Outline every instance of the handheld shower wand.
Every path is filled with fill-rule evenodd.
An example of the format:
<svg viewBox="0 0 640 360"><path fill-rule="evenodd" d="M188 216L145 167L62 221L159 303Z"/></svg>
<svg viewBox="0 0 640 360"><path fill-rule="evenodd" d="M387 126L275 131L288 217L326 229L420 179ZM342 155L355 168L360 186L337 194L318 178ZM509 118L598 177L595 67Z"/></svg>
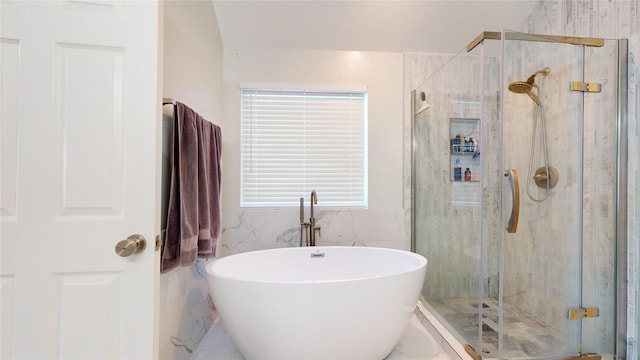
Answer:
<svg viewBox="0 0 640 360"><path fill-rule="evenodd" d="M546 67L535 72L525 81L518 81L510 83L508 86L509 91L520 94L526 94L533 100L536 105L534 116L534 126L531 147L529 168L529 172L527 178L527 194L532 201L539 202L546 200L549 196L550 188L554 187L557 180L557 172L553 167L549 166L548 155L548 150L546 140L546 129L544 115L544 108L540 100L540 87L534 82L537 75L547 76L550 72L550 68ZM540 121L541 135L541 144L543 152L544 162L544 167L537 170L535 176L532 175L533 171L533 163L537 129ZM530 185L532 178L535 179L538 186L543 187L539 185L544 183L545 192L542 198L537 198L532 195L530 191ZM535 87L537 94L532 91Z"/></svg>

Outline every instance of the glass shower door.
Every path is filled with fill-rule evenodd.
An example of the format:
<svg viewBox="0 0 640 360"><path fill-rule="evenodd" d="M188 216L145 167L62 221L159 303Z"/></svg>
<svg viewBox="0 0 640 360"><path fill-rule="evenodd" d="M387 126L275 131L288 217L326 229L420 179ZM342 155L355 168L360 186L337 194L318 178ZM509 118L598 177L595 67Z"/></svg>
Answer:
<svg viewBox="0 0 640 360"><path fill-rule="evenodd" d="M624 344L616 344L616 316L617 250L618 243L616 195L617 191L618 175L616 170L618 134L618 97L626 95L626 79L621 79L620 74L626 73L626 65L623 71L619 71L621 57L626 59L626 48L621 51L622 40L612 40L606 39L602 47L585 47L584 83L598 84L599 88L597 93L584 93L584 138L583 199L582 284L582 305L586 308L597 310L597 317L582 318L582 344L581 348L584 353L600 353L604 359L623 358L618 351Z"/></svg>
<svg viewBox="0 0 640 360"><path fill-rule="evenodd" d="M585 54L598 54L602 49L551 41L529 35L505 31L502 35L502 87L503 91L502 128L502 160L504 177L502 187L502 229L500 253L502 274L499 301L500 315L500 359L530 358L566 358L586 350L613 354L615 316L596 320L583 316L595 314L599 308L586 303L590 289L595 284L615 284L615 262L609 267L600 267L600 274L592 274L584 265L595 258L597 250L607 254L616 248L594 237L592 221L608 211L604 193L593 192L591 187L611 180L606 173L595 171L600 161L597 143L603 139L601 131L607 126L601 118L596 118L593 113L606 94L585 93L583 88L588 81L603 81L584 79L592 56L587 59ZM597 286L601 299L615 299L615 287ZM598 323L598 330L611 330L611 334L596 333L586 330ZM585 95L591 96L585 104ZM595 340L601 345L593 346Z"/></svg>

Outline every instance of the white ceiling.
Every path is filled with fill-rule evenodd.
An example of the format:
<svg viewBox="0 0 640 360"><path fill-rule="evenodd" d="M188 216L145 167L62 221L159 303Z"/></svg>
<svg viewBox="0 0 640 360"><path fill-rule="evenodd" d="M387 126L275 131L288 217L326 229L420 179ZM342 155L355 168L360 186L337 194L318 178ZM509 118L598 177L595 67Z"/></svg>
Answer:
<svg viewBox="0 0 640 360"><path fill-rule="evenodd" d="M507 0L497 1L475 0L430 0L408 1L393 0L355 1L312 0L278 1L213 0L223 43L229 47L253 47L338 50L409 52L432 52L455 53L466 46L470 41L483 31L499 31L503 29L519 30L522 24L535 5L536 0Z"/></svg>

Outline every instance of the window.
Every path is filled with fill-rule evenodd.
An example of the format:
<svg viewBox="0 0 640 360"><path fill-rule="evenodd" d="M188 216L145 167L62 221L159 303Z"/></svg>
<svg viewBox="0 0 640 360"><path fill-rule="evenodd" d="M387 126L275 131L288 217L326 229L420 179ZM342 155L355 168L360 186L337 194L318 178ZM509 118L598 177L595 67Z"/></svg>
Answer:
<svg viewBox="0 0 640 360"><path fill-rule="evenodd" d="M316 190L323 206L344 207L367 207L367 145L366 140L367 92L296 91L241 89L241 207L278 207L299 206L299 197L307 197L312 188Z"/></svg>

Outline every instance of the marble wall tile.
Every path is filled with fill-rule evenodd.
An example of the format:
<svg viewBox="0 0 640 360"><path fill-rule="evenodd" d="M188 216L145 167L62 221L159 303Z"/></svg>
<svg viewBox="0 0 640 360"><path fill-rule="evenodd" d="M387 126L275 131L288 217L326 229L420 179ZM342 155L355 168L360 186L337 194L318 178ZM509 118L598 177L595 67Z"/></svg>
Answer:
<svg viewBox="0 0 640 360"><path fill-rule="evenodd" d="M217 316L205 279L205 260L199 259L196 264L190 267L180 267L162 275L162 284L159 295L161 323L159 331L161 340L159 347L161 359L185 360L190 358L193 352L198 346ZM171 321L167 318L171 315Z"/></svg>
<svg viewBox="0 0 640 360"><path fill-rule="evenodd" d="M368 209L330 210L319 207L315 209L316 224L321 229L316 241L316 246L363 246L392 248L405 250L409 249L409 236L405 231L405 209ZM274 248L300 246L300 236L299 209L292 210L242 210L236 211L224 210L222 216L223 221L222 232L222 238L218 247L217 258L242 252ZM305 211L305 220L310 216L308 207Z"/></svg>

